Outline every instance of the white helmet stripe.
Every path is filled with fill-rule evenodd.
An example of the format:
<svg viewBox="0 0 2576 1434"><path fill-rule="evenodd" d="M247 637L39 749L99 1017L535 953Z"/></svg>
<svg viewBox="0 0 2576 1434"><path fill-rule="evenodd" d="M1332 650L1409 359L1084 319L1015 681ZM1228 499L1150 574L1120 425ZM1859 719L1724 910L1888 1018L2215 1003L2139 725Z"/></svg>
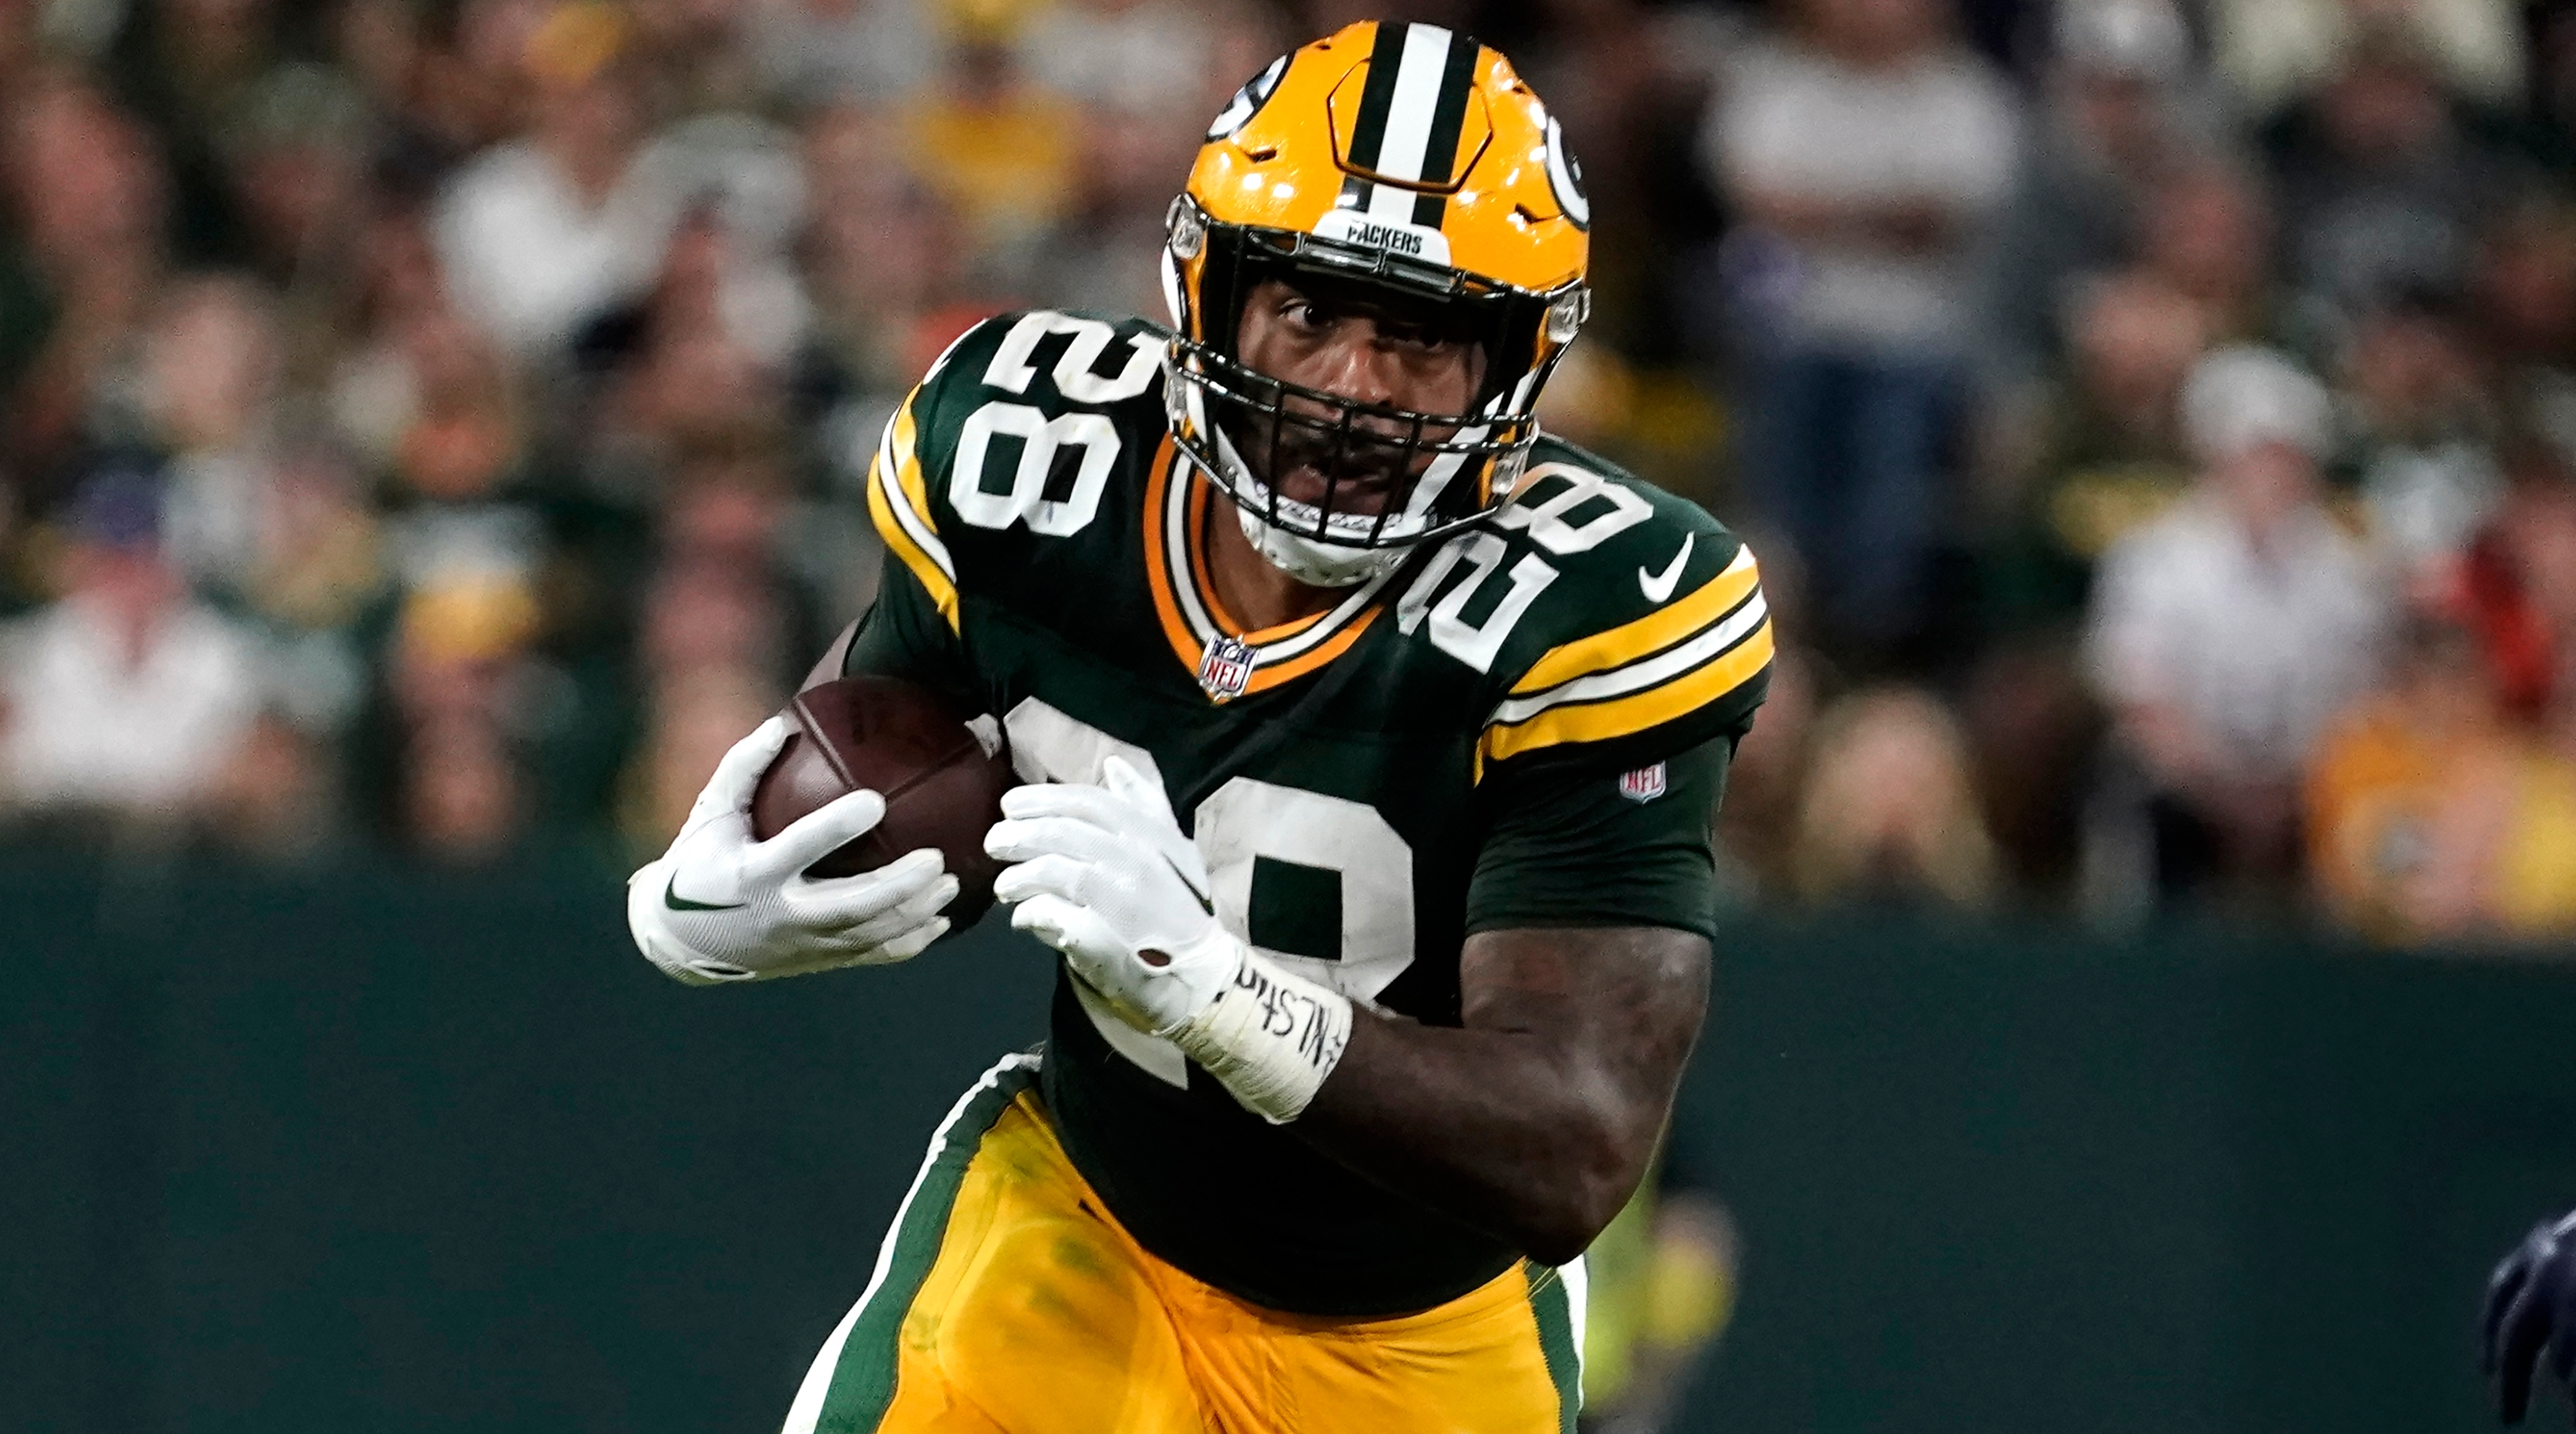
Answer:
<svg viewBox="0 0 2576 1434"><path fill-rule="evenodd" d="M1388 179L1420 181L1451 46L1455 39L1450 31L1436 26L1416 24L1407 26L1394 93L1376 163L1371 168ZM1405 196L1409 217L1410 195Z"/></svg>

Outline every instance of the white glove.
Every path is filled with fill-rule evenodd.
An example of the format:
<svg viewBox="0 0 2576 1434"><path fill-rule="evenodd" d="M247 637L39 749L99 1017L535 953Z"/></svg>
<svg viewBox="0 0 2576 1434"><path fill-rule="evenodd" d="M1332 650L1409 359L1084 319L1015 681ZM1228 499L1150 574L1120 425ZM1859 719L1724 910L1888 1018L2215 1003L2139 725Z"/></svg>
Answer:
<svg viewBox="0 0 2576 1434"><path fill-rule="evenodd" d="M749 811L757 783L793 731L785 717L773 717L726 753L666 855L638 870L628 881L629 928L642 953L667 974L685 983L703 984L795 975L853 965L887 964L912 958L948 931L950 922L939 914L960 888L937 849L920 849L873 871L847 877L813 878L804 869L876 826L886 810L880 794L865 790L844 794L763 842L753 839Z"/></svg>
<svg viewBox="0 0 2576 1434"><path fill-rule="evenodd" d="M1119 757L1104 763L1104 785L1029 785L1010 790L1001 798L1004 818L986 834L986 852L1012 864L996 879L996 898L1014 903L1013 924L1063 953L1071 970L1132 1027L1173 1042L1228 1088L1245 1107L1279 1124L1300 1114L1340 1057L1354 1020L1349 998L1279 967L1222 926L1214 913L1205 865L1191 839L1181 833L1161 785Z"/></svg>

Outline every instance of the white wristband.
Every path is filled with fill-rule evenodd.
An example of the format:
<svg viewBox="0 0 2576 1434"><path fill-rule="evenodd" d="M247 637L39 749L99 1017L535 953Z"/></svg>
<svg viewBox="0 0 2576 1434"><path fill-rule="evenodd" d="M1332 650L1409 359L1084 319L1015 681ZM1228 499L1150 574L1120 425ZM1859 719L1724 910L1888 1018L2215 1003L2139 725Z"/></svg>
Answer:
<svg viewBox="0 0 2576 1434"><path fill-rule="evenodd" d="M1284 1124L1301 1114L1343 1054L1354 1023L1353 1003L1341 993L1283 969L1249 948L1241 949L1234 976L1202 1011L1168 1037L1221 1084L1246 1108L1273 1124Z"/></svg>

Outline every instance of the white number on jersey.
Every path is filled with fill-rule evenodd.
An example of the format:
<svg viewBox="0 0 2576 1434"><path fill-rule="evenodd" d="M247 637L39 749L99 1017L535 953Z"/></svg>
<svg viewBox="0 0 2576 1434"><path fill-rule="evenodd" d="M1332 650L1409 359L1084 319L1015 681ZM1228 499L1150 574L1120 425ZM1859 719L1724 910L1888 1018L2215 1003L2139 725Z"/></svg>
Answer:
<svg viewBox="0 0 2576 1434"><path fill-rule="evenodd" d="M1037 370L1029 361L1039 343L1050 334L1069 334L1073 338L1051 371L1055 387L1064 398L1079 403L1107 405L1136 397L1152 384L1162 358L1163 342L1151 333L1139 333L1129 338L1130 355L1117 375L1105 378L1092 371L1114 337L1113 329L1101 321L1051 311L1037 311L1018 319L997 349L982 378L985 385L1024 395Z"/></svg>
<svg viewBox="0 0 2576 1434"><path fill-rule="evenodd" d="M1198 806L1192 825L1196 844L1209 870L1217 916L1228 931L1246 941L1255 865L1262 857L1335 872L1340 878L1342 921L1340 960L1328 960L1260 948L1265 955L1360 1000L1375 997L1410 965L1413 958L1412 854L1409 846L1375 809L1354 801L1240 776L1227 782ZM1152 756L1035 698L1026 698L1005 716L1015 770L1025 780L1098 784L1108 756L1122 756L1150 779L1162 780ZM1143 1034L1121 1020L1079 980L1073 991L1106 1042L1141 1068L1172 1086L1186 1086L1187 1059L1169 1042Z"/></svg>
<svg viewBox="0 0 2576 1434"><path fill-rule="evenodd" d="M951 469L949 500L957 514L972 525L999 530L1022 520L1032 532L1064 538L1078 532L1094 518L1122 443L1108 416L1094 412L1072 412L1049 418L1032 406L995 401L975 410L962 425ZM1022 445L1004 492L987 488L991 441L998 435L1020 438ZM1061 448L1076 446L1082 451L1071 490L1060 499L1048 499L1043 494Z"/></svg>
<svg viewBox="0 0 2576 1434"><path fill-rule="evenodd" d="M1519 492L1526 496L1547 480L1563 480L1567 486L1540 502L1530 503L1517 499L1495 515L1494 525L1505 530L1528 528L1531 538L1548 551L1562 556L1582 552L1652 517L1653 509L1645 498L1592 472L1560 462L1538 465L1523 478ZM1566 520L1574 510L1595 499L1608 506L1573 524Z"/></svg>
<svg viewBox="0 0 2576 1434"><path fill-rule="evenodd" d="M1534 554L1524 554L1508 573L1510 585L1481 620L1470 623L1465 614L1470 603L1500 565L1509 548L1505 540L1489 532L1471 532L1446 543L1397 604L1398 629L1409 635L1428 617L1433 645L1479 672L1488 671L1508 634L1559 572ZM1473 570L1433 604L1442 586L1462 563Z"/></svg>

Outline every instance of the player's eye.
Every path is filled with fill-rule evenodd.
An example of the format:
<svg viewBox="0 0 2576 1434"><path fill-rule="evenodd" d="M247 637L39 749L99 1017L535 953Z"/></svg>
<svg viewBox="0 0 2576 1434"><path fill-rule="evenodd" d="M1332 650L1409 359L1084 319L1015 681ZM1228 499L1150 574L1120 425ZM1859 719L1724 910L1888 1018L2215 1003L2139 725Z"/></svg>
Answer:
<svg viewBox="0 0 2576 1434"><path fill-rule="evenodd" d="M1319 332L1330 326L1333 316L1313 300L1298 296L1283 301L1279 313L1291 326L1312 333Z"/></svg>

